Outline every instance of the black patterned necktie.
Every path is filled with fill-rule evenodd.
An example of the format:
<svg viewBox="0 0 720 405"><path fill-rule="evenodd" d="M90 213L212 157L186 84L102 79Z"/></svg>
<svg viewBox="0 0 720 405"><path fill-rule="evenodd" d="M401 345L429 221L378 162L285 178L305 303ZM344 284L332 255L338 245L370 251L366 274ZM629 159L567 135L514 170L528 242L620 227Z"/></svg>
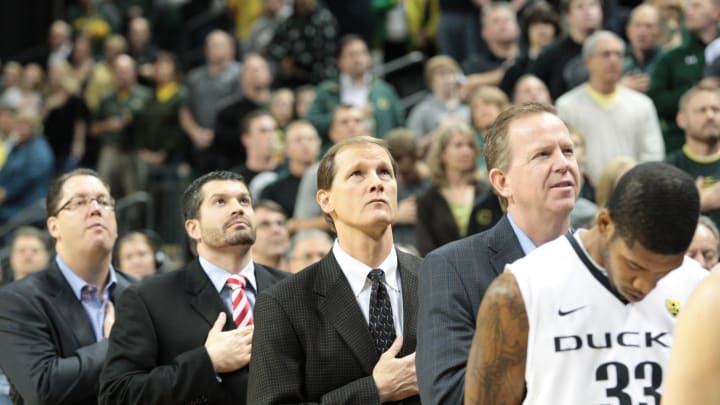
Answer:
<svg viewBox="0 0 720 405"><path fill-rule="evenodd" d="M384 353L391 345L396 338L391 303L386 288L383 283L384 273L382 269L374 269L368 273L368 277L371 281L371 286L369 326L369 330L376 347L378 354Z"/></svg>

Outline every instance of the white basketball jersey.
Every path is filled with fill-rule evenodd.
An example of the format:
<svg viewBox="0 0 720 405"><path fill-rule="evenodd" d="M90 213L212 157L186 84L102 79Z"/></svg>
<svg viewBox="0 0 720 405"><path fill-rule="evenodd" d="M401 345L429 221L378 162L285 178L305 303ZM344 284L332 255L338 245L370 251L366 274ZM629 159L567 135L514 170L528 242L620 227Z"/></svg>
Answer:
<svg viewBox="0 0 720 405"><path fill-rule="evenodd" d="M708 274L697 262L686 257L681 267L666 275L641 302L627 303L611 289L607 278L581 245L578 236L579 231L574 237L563 236L536 249L532 253L508 266L507 270L512 272L517 280L527 312L529 324L526 370L527 395L524 404L541 405L660 405L664 374L670 355L676 316L699 281Z"/></svg>

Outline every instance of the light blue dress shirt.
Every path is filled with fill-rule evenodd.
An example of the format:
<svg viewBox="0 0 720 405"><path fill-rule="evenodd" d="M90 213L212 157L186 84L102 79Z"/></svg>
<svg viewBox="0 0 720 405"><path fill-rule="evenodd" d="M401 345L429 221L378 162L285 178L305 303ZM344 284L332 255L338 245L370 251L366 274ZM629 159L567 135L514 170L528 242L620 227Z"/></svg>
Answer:
<svg viewBox="0 0 720 405"><path fill-rule="evenodd" d="M105 313L108 301L113 295L114 290L117 284L114 268L110 264L109 273L109 279L106 286L103 290L102 297L99 296L97 288L89 284L81 278L57 255L56 261L60 270L64 277L68 282L76 298L80 301L84 308L94 332L97 341L103 340L103 326L105 318Z"/></svg>
<svg viewBox="0 0 720 405"><path fill-rule="evenodd" d="M232 274L215 265L202 257L198 257L202 269L207 275L214 287L218 292L229 311L232 315L232 309L231 288L226 285L227 280ZM247 278L249 285L246 286L245 291L246 296L253 310L257 292L257 286L254 271L254 264L251 260L239 273Z"/></svg>
<svg viewBox="0 0 720 405"><path fill-rule="evenodd" d="M537 247L530 239L517 225L512 218L512 217L508 212L507 217L525 255L526 255L533 251Z"/></svg>

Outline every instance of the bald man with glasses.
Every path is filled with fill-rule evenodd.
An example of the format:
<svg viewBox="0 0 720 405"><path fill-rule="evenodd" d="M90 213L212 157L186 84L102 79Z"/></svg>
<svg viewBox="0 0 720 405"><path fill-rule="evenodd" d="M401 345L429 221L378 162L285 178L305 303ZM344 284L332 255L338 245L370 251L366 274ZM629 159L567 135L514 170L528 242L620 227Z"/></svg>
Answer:
<svg viewBox="0 0 720 405"><path fill-rule="evenodd" d="M48 268L0 289L0 366L6 374L11 385L11 396L17 404L96 404L100 373L108 347L107 338L114 322L114 300L132 281L113 269L111 261L113 247L117 238L117 224L115 214L115 203L110 194L109 186L93 170L78 169L58 177L50 185L46 199L48 231L55 240L56 256Z"/></svg>

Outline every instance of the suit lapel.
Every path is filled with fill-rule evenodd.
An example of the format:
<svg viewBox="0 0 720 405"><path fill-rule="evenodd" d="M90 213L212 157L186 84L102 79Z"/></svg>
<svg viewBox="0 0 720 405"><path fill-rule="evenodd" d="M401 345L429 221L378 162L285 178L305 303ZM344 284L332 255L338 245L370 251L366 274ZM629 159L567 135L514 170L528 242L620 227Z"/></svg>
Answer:
<svg viewBox="0 0 720 405"><path fill-rule="evenodd" d="M313 289L314 293L325 298L320 300L319 310L333 326L362 366L364 372L371 374L373 369L379 358L371 339L366 320L361 312L351 288L332 252L318 263L318 274Z"/></svg>
<svg viewBox="0 0 720 405"><path fill-rule="evenodd" d="M116 282L116 286L111 298L114 303L115 299L121 295L123 291L131 285L137 282L137 280L132 279L123 273L119 272L120 271L115 270Z"/></svg>
<svg viewBox="0 0 720 405"><path fill-rule="evenodd" d="M417 307L417 302L418 298L417 293L417 275L409 270L413 265L412 259L407 255L398 251L398 258L402 289L403 311L403 346L399 354L400 357L410 354L415 351L416 343Z"/></svg>
<svg viewBox="0 0 720 405"><path fill-rule="evenodd" d="M51 266L47 271L48 283L49 289L44 293L51 298L55 307L60 314L65 323L69 328L76 339L79 347L90 345L96 342L95 334L84 307L75 295L67 281L62 274L55 260L53 260Z"/></svg>
<svg viewBox="0 0 720 405"><path fill-rule="evenodd" d="M496 226L489 231L488 245L489 249L492 253L490 259L491 266L496 275L500 275L504 271L505 265L511 263L525 255L507 217L503 216Z"/></svg>
<svg viewBox="0 0 720 405"><path fill-rule="evenodd" d="M234 329L234 325L232 321L232 317L225 305L222 301L218 292L214 287L201 267L198 260L194 259L185 269L181 270L186 272L186 291L190 297L189 301L192 308L196 311L207 321L209 326L212 327L220 312L225 312L227 316L224 330L229 330Z"/></svg>
<svg viewBox="0 0 720 405"><path fill-rule="evenodd" d="M254 262L254 268L256 283L257 283L258 295L262 291L268 288L272 285L274 281L267 269L264 266Z"/></svg>

